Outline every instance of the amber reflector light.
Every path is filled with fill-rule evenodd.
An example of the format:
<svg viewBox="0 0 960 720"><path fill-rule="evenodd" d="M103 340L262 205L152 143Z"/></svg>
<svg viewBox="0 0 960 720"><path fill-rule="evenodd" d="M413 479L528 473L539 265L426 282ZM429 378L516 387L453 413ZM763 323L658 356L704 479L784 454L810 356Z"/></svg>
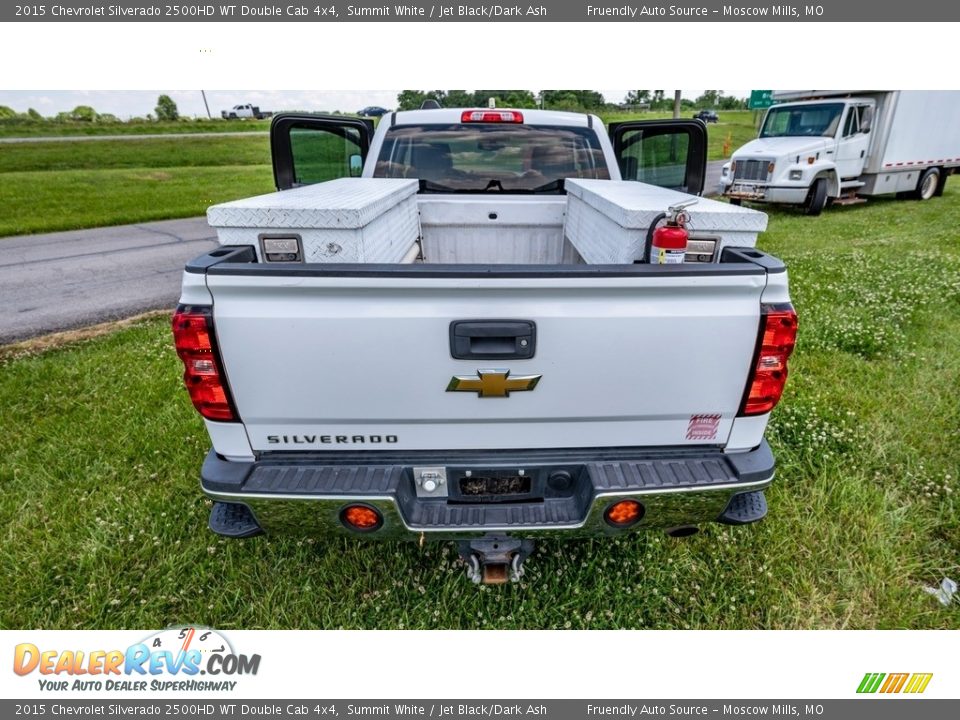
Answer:
<svg viewBox="0 0 960 720"><path fill-rule="evenodd" d="M381 525L383 521L382 516L379 511L372 507L365 505L351 505L344 508L341 512L341 520L345 526L351 529L364 532L377 530Z"/></svg>
<svg viewBox="0 0 960 720"><path fill-rule="evenodd" d="M622 500L611 505L605 512L605 521L612 526L619 528L628 527L638 522L643 517L643 508L641 504L634 500Z"/></svg>

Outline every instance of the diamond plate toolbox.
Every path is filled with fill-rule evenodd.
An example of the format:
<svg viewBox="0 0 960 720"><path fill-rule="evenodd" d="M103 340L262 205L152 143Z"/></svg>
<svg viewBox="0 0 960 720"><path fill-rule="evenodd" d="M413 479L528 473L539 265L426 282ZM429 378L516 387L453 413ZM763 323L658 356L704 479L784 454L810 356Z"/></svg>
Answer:
<svg viewBox="0 0 960 720"><path fill-rule="evenodd" d="M342 178L325 182L211 206L207 212L208 223L216 230L221 245L250 245L256 248L258 260L263 262L261 238L294 237L300 240L305 261L312 263L399 263L419 238L419 220L416 199L418 180L367 178Z"/></svg>

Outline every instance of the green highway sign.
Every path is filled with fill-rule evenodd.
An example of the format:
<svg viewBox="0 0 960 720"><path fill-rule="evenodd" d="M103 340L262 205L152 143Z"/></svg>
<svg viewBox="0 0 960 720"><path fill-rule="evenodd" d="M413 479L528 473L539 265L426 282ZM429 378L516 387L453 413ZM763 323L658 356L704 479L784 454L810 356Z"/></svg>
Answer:
<svg viewBox="0 0 960 720"><path fill-rule="evenodd" d="M751 93L748 104L748 109L765 109L770 107L775 103L772 96L773 90L752 90Z"/></svg>

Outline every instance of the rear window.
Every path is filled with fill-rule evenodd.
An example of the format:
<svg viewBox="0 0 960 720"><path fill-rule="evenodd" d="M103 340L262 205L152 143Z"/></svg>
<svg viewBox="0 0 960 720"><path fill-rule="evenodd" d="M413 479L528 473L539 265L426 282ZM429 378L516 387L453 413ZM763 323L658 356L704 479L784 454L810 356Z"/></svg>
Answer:
<svg viewBox="0 0 960 720"><path fill-rule="evenodd" d="M589 128L495 124L455 124L449 125L396 126L387 130L373 176L383 178L418 178L423 191L456 192L560 192L563 178L609 179L609 172L595 133Z"/></svg>

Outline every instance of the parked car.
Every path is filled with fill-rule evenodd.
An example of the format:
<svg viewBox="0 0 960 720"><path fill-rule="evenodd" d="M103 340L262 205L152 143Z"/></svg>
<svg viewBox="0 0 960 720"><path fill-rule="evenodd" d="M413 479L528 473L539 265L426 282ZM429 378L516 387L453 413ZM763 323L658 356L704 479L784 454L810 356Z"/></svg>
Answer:
<svg viewBox="0 0 960 720"><path fill-rule="evenodd" d="M391 111L380 106L368 106L357 112L357 114L363 117L381 117Z"/></svg>
<svg viewBox="0 0 960 720"><path fill-rule="evenodd" d="M357 117L283 114L270 127L276 193L212 206L207 214L223 245L188 263L173 328L187 388L213 443L200 472L202 490L212 501L210 530L235 539L266 533L455 541L473 582L517 581L536 538L563 535L614 538L640 529L679 537L694 534L699 523L747 524L763 519L775 462L764 434L771 411L781 398L797 327L783 262L755 248L766 215L702 197L707 148L705 125L693 120L628 121L605 128L598 116L537 110L437 109L393 113L376 127ZM675 238L677 212L689 213L690 231L684 268L654 258L659 222ZM298 162L332 141L340 164ZM362 178L349 174L362 161Z"/></svg>
<svg viewBox="0 0 960 720"><path fill-rule="evenodd" d="M704 109L693 115L693 119L698 119L706 123L716 123L719 121L719 117L716 111L712 110L708 110Z"/></svg>

